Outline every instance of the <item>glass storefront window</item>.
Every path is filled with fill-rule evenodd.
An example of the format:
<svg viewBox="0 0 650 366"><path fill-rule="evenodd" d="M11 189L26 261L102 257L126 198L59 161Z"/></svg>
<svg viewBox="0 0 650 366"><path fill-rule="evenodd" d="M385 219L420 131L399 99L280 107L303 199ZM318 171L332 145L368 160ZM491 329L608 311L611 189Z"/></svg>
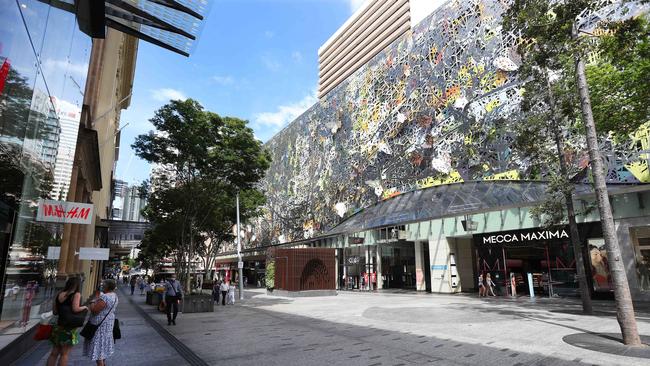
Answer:
<svg viewBox="0 0 650 366"><path fill-rule="evenodd" d="M650 227L644 226L646 227L639 227L631 228L630 231L631 238L634 249L636 260L636 270L639 282L639 289L642 291L650 291Z"/></svg>
<svg viewBox="0 0 650 366"><path fill-rule="evenodd" d="M48 247L59 246L63 230L60 225L35 222L38 199L50 197L62 131L58 108L65 104L80 110L91 48L91 40L78 29L74 15L36 0L0 0L0 81L0 275L2 290L0 301L0 335L19 335L37 323L41 314L50 310L55 284L57 261L46 259Z"/></svg>

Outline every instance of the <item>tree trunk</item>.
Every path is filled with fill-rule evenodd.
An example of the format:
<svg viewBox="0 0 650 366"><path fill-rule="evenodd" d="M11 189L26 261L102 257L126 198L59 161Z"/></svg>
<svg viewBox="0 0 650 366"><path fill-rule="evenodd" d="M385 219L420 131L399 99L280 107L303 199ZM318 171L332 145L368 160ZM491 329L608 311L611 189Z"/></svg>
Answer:
<svg viewBox="0 0 650 366"><path fill-rule="evenodd" d="M580 235L575 217L575 211L573 203L573 199L572 190L568 191L564 191L564 196L570 230L570 237L576 261L576 267L579 285L579 290L584 314L592 314L593 310L588 283L587 283L583 252ZM565 180L569 181L568 171L565 159L563 147L564 143L556 113L556 105L555 100L548 75L546 71L546 82L549 93L549 101L551 112L554 133L561 175Z"/></svg>
<svg viewBox="0 0 650 366"><path fill-rule="evenodd" d="M617 311L617 317L622 333L624 344L632 346L642 346L638 332L632 300L624 264L621 257L620 248L617 240L614 222L607 190L603 165L599 151L595 125L593 117L585 71L585 63L581 54L577 53L575 62L577 82L583 119L586 131L589 156L591 161L591 169L601 222L603 235L606 247L609 267L613 282ZM574 30L574 36L578 33Z"/></svg>

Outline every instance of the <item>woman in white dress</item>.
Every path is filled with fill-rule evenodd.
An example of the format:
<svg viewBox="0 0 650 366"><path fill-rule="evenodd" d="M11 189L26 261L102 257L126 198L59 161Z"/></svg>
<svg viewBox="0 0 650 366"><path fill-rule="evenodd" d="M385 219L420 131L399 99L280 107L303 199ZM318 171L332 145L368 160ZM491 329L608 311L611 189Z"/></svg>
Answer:
<svg viewBox="0 0 650 366"><path fill-rule="evenodd" d="M115 318L115 313L118 302L118 298L115 292L116 284L114 280L104 280L104 291L97 299L93 300L91 307L90 306L91 314L89 320L92 324L99 325L97 331L92 339L85 338L83 354L96 362L97 366L105 366L104 360L112 355L114 348L113 330Z"/></svg>
<svg viewBox="0 0 650 366"><path fill-rule="evenodd" d="M235 303L235 286L233 285L229 285L228 292L228 304L230 305L234 305Z"/></svg>

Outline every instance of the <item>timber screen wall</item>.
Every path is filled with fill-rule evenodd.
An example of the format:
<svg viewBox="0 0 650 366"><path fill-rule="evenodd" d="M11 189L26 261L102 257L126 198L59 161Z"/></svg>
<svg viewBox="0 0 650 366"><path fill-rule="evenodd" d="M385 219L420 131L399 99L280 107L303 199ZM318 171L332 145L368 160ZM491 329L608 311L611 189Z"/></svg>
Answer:
<svg viewBox="0 0 650 366"><path fill-rule="evenodd" d="M302 248L298 249L279 249L275 251L275 263L276 267L275 280L275 288L290 291L325 290L335 290L336 286L335 261L335 249L317 248Z"/></svg>

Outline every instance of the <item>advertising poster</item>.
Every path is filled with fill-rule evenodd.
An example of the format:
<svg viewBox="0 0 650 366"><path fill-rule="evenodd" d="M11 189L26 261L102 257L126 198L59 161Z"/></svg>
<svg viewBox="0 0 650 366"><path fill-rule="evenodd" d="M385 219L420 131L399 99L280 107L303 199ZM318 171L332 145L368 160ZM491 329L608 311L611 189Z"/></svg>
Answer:
<svg viewBox="0 0 650 366"><path fill-rule="evenodd" d="M607 253L604 240L605 239L588 239L588 245L591 268L594 291L610 291L613 289L611 276L608 263Z"/></svg>

